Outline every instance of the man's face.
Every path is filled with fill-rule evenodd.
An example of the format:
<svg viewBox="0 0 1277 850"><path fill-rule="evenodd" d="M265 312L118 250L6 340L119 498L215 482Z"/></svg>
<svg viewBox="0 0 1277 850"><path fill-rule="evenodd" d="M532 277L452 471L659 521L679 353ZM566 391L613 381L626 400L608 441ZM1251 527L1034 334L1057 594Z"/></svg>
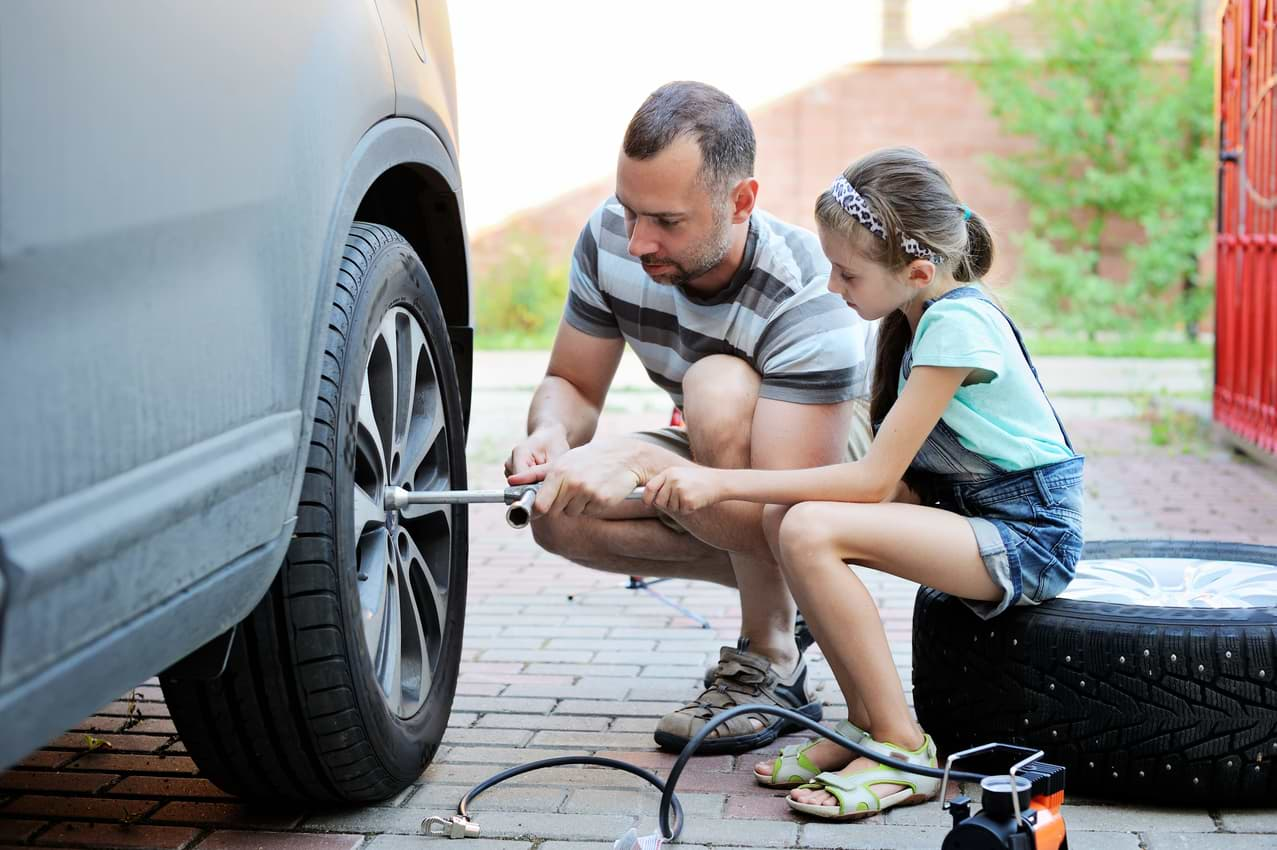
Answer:
<svg viewBox="0 0 1277 850"><path fill-rule="evenodd" d="M621 152L617 167L616 196L624 208L630 254L638 258L647 274L659 284L685 285L718 265L726 255L731 242L731 213L728 197L712 197L698 177L702 158L694 138L681 135L656 156L643 160L631 159Z"/></svg>

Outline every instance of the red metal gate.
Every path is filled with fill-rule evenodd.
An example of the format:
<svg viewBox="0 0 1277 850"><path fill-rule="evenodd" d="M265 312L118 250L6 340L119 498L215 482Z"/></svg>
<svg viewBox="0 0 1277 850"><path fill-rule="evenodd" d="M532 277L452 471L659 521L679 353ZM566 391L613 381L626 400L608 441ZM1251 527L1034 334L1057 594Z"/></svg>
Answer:
<svg viewBox="0 0 1277 850"><path fill-rule="evenodd" d="M1220 151L1217 237L1215 419L1241 437L1267 451L1277 453L1277 60L1277 0L1225 0L1221 5L1220 23L1219 108Z"/></svg>

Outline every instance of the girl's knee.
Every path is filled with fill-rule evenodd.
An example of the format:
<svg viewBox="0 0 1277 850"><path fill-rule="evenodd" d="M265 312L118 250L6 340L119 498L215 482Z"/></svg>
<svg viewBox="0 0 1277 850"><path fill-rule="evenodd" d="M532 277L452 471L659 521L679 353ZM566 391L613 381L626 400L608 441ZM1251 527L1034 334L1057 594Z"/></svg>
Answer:
<svg viewBox="0 0 1277 850"><path fill-rule="evenodd" d="M801 503L788 508L780 521L777 535L779 554L778 558L786 574L802 572L794 569L812 558L827 555L834 547L834 534L828 513L820 503Z"/></svg>

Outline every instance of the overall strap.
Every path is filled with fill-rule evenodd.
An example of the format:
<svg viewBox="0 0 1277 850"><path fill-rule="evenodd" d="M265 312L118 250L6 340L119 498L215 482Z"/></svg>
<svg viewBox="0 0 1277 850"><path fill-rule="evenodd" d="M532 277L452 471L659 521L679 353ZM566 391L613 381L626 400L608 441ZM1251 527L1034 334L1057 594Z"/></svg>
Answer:
<svg viewBox="0 0 1277 850"><path fill-rule="evenodd" d="M969 285L955 288L939 298L928 302L927 306L938 301L947 299L951 297L975 297L991 305L1000 313L1010 326L1024 358L1054 416L1067 448L1076 455L1077 453L1059 416L1043 386L1037 371L1018 327L1008 314L982 292L978 287Z"/></svg>

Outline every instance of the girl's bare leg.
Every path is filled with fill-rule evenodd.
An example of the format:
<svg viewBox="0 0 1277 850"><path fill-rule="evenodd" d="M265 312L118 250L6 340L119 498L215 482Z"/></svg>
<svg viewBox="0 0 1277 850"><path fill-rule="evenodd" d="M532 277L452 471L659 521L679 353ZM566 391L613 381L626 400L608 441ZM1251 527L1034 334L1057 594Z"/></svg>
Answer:
<svg viewBox="0 0 1277 850"><path fill-rule="evenodd" d="M778 541L784 575L844 693L857 695L856 706L849 705L854 721L878 740L913 750L923 744L923 733L910 714L876 605L860 578L845 565L849 562L876 568L967 599L996 600L1003 594L987 573L971 527L964 517L939 509L907 504L805 503L789 509L781 523ZM836 805L836 799L822 790L794 790L793 799L819 805ZM807 752L818 766L837 767L829 760L846 751L831 744ZM842 774L865 770L877 763L858 757L843 767ZM880 796L897 790L897 786L885 785L872 788Z"/></svg>

